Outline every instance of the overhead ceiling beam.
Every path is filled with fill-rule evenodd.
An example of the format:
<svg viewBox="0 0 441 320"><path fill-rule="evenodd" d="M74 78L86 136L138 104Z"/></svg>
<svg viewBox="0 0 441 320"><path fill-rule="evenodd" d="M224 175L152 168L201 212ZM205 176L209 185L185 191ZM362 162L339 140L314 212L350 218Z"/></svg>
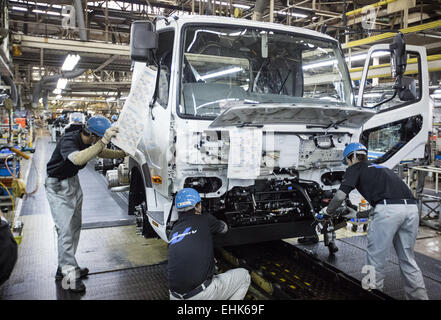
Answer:
<svg viewBox="0 0 441 320"><path fill-rule="evenodd" d="M392 38L397 34L394 32L387 32L381 34L369 37L363 39L357 40L342 44L342 48L346 49L347 48L357 47L362 45L371 44L376 42ZM400 29L398 30L404 34L415 33L422 31L439 28L441 27L441 20L431 22L411 27Z"/></svg>
<svg viewBox="0 0 441 320"><path fill-rule="evenodd" d="M16 40L23 47L52 49L57 50L63 50L71 52L83 52L115 55L126 56L130 56L130 49L128 45L122 45L87 41L65 40L31 36L21 35L16 34L12 36L15 42Z"/></svg>

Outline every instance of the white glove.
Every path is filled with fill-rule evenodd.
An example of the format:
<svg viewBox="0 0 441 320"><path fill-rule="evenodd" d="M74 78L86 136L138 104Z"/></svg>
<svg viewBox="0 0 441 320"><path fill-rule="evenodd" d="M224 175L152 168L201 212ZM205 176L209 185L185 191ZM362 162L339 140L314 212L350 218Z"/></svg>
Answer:
<svg viewBox="0 0 441 320"><path fill-rule="evenodd" d="M101 140L105 145L109 144L112 138L116 136L118 132L118 127L114 126L109 128L105 131L104 136Z"/></svg>

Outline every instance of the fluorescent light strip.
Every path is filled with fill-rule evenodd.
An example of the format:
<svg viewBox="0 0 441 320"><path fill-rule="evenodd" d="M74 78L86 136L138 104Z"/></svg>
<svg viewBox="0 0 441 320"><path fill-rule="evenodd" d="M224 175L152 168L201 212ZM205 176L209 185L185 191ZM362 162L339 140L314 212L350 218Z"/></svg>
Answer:
<svg viewBox="0 0 441 320"><path fill-rule="evenodd" d="M51 11L45 11L37 9L35 9L31 12L38 13L52 15L56 16L60 16L62 14L57 12Z"/></svg>
<svg viewBox="0 0 441 320"><path fill-rule="evenodd" d="M64 71L72 71L80 59L80 57L79 55L75 55L69 54L66 58L63 64L62 69Z"/></svg>
<svg viewBox="0 0 441 320"><path fill-rule="evenodd" d="M12 10L21 11L28 11L28 9L23 7L20 7L14 6L13 5Z"/></svg>
<svg viewBox="0 0 441 320"><path fill-rule="evenodd" d="M229 69L221 71L208 74L205 75L200 78L203 80L219 77L225 75L233 73L236 73L243 70L243 68L239 67L234 67Z"/></svg>
<svg viewBox="0 0 441 320"><path fill-rule="evenodd" d="M335 59L331 60L330 60L314 63L303 66L303 70L307 70L320 67L329 66L335 64L337 64L337 60Z"/></svg>
<svg viewBox="0 0 441 320"><path fill-rule="evenodd" d="M66 87L67 83L67 79L63 78L60 78L57 82L57 89L64 89Z"/></svg>
<svg viewBox="0 0 441 320"><path fill-rule="evenodd" d="M247 10L251 8L250 6L239 4L234 4L231 6L236 7L242 9L243 9ZM215 1L213 2L217 5L221 4L223 6L229 6L229 3L225 2ZM208 1L206 0L197 0L195 1L201 2L201 1L206 3Z"/></svg>
<svg viewBox="0 0 441 320"><path fill-rule="evenodd" d="M359 54L361 55L356 55L351 57L351 61L354 61L365 60L367 56L367 54ZM391 52L383 51L377 51L372 54L371 57L379 57L383 56L391 54L389 53ZM346 61L349 61L349 57L345 57Z"/></svg>

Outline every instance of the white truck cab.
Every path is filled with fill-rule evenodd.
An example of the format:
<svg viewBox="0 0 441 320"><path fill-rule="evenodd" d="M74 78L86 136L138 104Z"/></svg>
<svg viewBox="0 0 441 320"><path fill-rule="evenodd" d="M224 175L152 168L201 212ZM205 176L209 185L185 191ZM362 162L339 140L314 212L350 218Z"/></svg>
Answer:
<svg viewBox="0 0 441 320"><path fill-rule="evenodd" d="M343 150L350 142L362 142L371 150L383 153L374 161L391 168L405 158L422 158L432 121L425 47L410 46L394 48L386 44L375 45L368 51L364 69L361 74L357 101L343 53L337 40L319 32L276 24L224 17L202 16L186 16L178 18L161 18L152 23L145 21L133 22L131 34L131 54L135 68L152 68L158 70L154 99L144 103L149 113L136 153L129 161L130 190L128 214L137 215L140 233L147 237L158 236L167 241L170 229L177 217L174 207L174 195L184 187L192 187L199 191L203 200L203 209L228 223L231 231L215 239L219 244L230 245L312 235L315 231L312 225L313 214L325 206L339 186L346 167L342 164Z"/></svg>

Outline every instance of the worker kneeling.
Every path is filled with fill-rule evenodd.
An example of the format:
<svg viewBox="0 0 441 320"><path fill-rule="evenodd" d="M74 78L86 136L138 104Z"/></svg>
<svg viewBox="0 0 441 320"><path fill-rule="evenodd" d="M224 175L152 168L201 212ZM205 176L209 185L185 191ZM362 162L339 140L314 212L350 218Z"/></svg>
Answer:
<svg viewBox="0 0 441 320"><path fill-rule="evenodd" d="M80 279L88 275L89 270L78 266L75 256L79 240L82 222L82 207L83 195L77 174L80 169L84 168L89 161L96 156L104 158L122 158L126 156L125 152L121 150L116 151L105 148L118 131L117 127L110 127L110 121L102 116L94 116L87 121L86 127L79 131L68 132L62 136L47 164L47 177L45 183L45 189L58 237L58 268L55 276L56 280L63 280L63 288L76 292L83 292L86 288Z"/></svg>
<svg viewBox="0 0 441 320"><path fill-rule="evenodd" d="M168 260L168 280L171 300L240 300L244 298L250 285L250 276L248 271L243 268L232 269L220 274L215 274L215 266L212 233L225 233L229 230L227 224L208 213L202 213L201 199L199 194L194 188L184 188L176 194L175 202L179 217L172 229L169 241Z"/></svg>

